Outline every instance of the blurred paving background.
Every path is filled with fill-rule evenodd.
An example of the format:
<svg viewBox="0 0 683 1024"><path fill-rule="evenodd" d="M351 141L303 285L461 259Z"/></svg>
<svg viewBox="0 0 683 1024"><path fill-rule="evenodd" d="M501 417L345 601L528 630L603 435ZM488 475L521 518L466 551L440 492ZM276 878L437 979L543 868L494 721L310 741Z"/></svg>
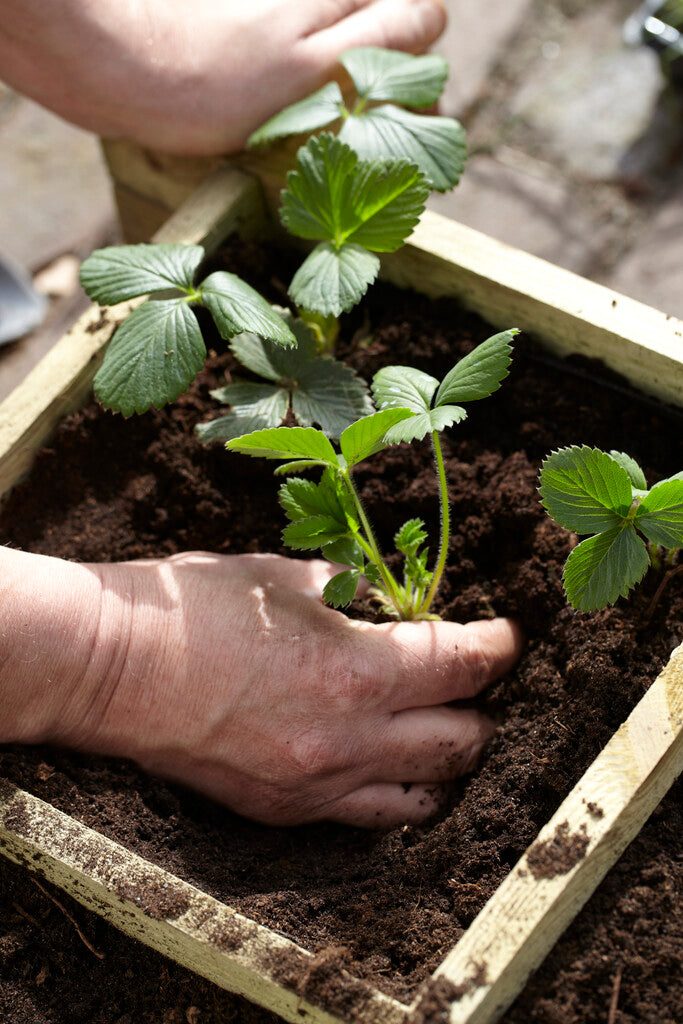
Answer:
<svg viewBox="0 0 683 1024"><path fill-rule="evenodd" d="M454 193L429 200L432 208L502 240L683 318L683 93L668 87L656 53L643 47L628 49L621 38L624 21L639 6L635 0L464 0L449 0L450 26L437 48L450 61L451 73L441 112L461 119L467 129L470 155L463 182ZM22 265L50 300L46 321L28 337L0 349L0 400L61 335L86 304L77 282L78 262L94 247L115 241L117 229L111 192L96 138L68 125L0 84L0 251Z"/></svg>

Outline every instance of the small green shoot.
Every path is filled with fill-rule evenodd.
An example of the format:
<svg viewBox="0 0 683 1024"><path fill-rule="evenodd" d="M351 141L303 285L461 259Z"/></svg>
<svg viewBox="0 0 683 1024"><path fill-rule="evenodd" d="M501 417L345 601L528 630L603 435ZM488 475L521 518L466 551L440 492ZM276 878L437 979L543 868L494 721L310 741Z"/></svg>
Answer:
<svg viewBox="0 0 683 1024"><path fill-rule="evenodd" d="M676 474L648 490L643 471L629 455L614 451L609 453L585 446L573 446L555 451L545 460L541 469L539 491L545 509L556 522L568 530L587 537L572 550L564 567L563 578L567 599L574 608L584 611L597 610L615 602L619 596L627 597L629 592L643 577L650 565L673 564L677 553L683 546L683 473Z"/></svg>
<svg viewBox="0 0 683 1024"><path fill-rule="evenodd" d="M289 294L297 306L323 316L338 317L342 311L349 311L362 297L379 272L378 252L392 252L399 248L418 222L430 190L416 166L405 160L362 162L351 148L326 132L300 148L297 155L297 170L289 172L281 212L282 222L292 235L319 242L298 270L290 285Z"/></svg>
<svg viewBox="0 0 683 1024"><path fill-rule="evenodd" d="M186 391L205 361L206 349L197 320L190 307L199 304L209 310L222 337L227 339L246 331L252 331L280 346L293 346L297 341L287 324L259 294L236 275L222 271L211 274L198 284L194 284L197 271L205 256L204 247L192 245L156 245L140 244L116 246L94 251L82 265L80 275L82 285L90 298L103 305L112 305L145 295L155 296L128 315L113 337L94 382L95 395L104 407L128 416L146 411L152 406L160 408ZM172 297L158 297L170 291L174 293Z"/></svg>
<svg viewBox="0 0 683 1024"><path fill-rule="evenodd" d="M362 160L405 158L418 167L433 189L444 192L456 185L462 172L466 155L465 136L461 125L452 118L421 115L405 108L423 109L435 105L442 92L449 72L445 58L434 55L415 56L396 51L369 47L345 51L339 58L358 92L355 101L347 108L338 83L329 83L310 96L275 115L250 137L249 146L260 146L289 135L313 131L339 123L339 138L353 149Z"/></svg>
<svg viewBox="0 0 683 1024"><path fill-rule="evenodd" d="M507 375L511 357L511 340L517 332L511 329L487 340L454 366L442 382L412 367L388 367L375 374L372 390L380 410L353 423L341 433L338 454L322 431L300 426L258 430L226 442L229 451L285 461L275 472L281 475L318 467L324 471L318 483L292 476L280 488L280 501L290 521L283 533L283 543L296 550L321 550L327 559L349 566L326 585L323 599L338 608L353 600L363 574L376 589L386 612L399 619L428 619L437 617L430 611L445 567L450 531L450 517L444 461L439 435L445 427L466 419L466 410L453 402L474 401L494 393ZM427 570L426 530L422 519L410 519L395 535L396 548L404 557L404 582L399 582L387 567L352 478L352 469L360 462L395 443L423 439L428 433L432 440L439 481L441 504L441 543L435 570Z"/></svg>
<svg viewBox="0 0 683 1024"><path fill-rule="evenodd" d="M317 424L328 437L337 438L350 423L373 411L366 384L345 364L327 356L319 356L315 334L311 326L293 317L290 311L274 306L297 339L296 348L284 348L253 333L240 334L230 341L231 351L245 368L263 379L259 383L234 377L231 383L210 393L220 402L232 406L231 413L195 427L201 441L227 440L258 430L280 425L289 411L303 427Z"/></svg>

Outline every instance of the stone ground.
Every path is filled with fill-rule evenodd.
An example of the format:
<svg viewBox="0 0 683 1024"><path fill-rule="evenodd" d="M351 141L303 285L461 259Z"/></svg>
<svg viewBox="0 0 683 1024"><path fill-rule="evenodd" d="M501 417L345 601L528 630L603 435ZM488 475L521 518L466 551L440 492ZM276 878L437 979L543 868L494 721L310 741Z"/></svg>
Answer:
<svg viewBox="0 0 683 1024"><path fill-rule="evenodd" d="M459 117L467 128L470 155L463 182L453 194L432 197L431 207L508 243L618 289L675 316L683 317L683 97L667 89L656 56L647 49L626 49L620 36L624 20L637 6L636 0L516 0L449 0L451 23L437 49L449 59L452 70L442 105L443 113ZM4 396L63 331L85 302L76 284L77 261L92 248L116 238L114 208L97 141L0 86L0 249L20 262L52 298L48 319L35 333L0 352L0 399Z"/></svg>

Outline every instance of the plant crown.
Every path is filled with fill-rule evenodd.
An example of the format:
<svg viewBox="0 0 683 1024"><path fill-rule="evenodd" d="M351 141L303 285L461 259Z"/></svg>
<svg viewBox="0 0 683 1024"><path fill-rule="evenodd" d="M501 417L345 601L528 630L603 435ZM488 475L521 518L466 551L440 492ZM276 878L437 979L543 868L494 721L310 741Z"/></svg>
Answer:
<svg viewBox="0 0 683 1024"><path fill-rule="evenodd" d="M286 462L274 471L279 475L320 467L323 472L318 482L290 476L280 488L279 499L290 521L283 533L284 545L299 550L321 549L325 558L349 566L332 578L324 589L324 600L338 608L352 602L363 574L380 594L385 612L401 620L435 618L430 609L445 567L450 531L450 515L444 462L439 435L446 427L465 420L467 413L458 403L478 400L495 392L509 372L511 341L517 332L512 329L491 337L458 362L442 381L412 367L394 366L383 368L374 376L372 390L379 410L352 423L341 433L338 454L323 432L310 427L283 427L254 431L226 443L228 450ZM352 468L363 460L393 444L420 439L431 436L438 478L441 506L441 533L439 554L433 572L427 569L426 529L422 519L412 518L394 536L395 547L404 557L404 574L402 584L394 577L382 557L371 526L352 479Z"/></svg>
<svg viewBox="0 0 683 1024"><path fill-rule="evenodd" d="M650 565L673 564L677 551L683 548L683 472L663 480L648 490L642 469L629 455L615 451L608 453L586 446L572 446L555 451L546 458L541 468L539 490L544 508L559 525L580 535L590 535L572 550L564 567L563 580L567 599L574 608L584 611L600 609L624 596L641 580Z"/></svg>
<svg viewBox="0 0 683 1024"><path fill-rule="evenodd" d="M90 298L103 305L111 305L149 294L156 296L133 310L115 333L94 382L95 395L104 407L122 413L125 417L146 411L152 406L161 407L185 391L203 366L206 350L200 328L190 306L201 305L208 309L222 337L227 339L246 331L254 331L278 346L293 346L297 341L288 324L256 291L234 274L221 271L211 274L198 284L193 283L205 255L203 247L195 245L165 245L139 244L116 246L94 251L81 265L80 280ZM170 290L173 297L156 297Z"/></svg>
<svg viewBox="0 0 683 1024"><path fill-rule="evenodd" d="M294 317L289 310L273 307L282 316L297 340L296 348L285 348L252 333L237 334L230 342L231 351L245 368L261 378L259 382L241 379L233 375L231 383L210 393L220 402L232 406L231 413L197 426L196 431L202 441L227 440L256 430L274 427L282 423L289 411L303 427L318 424L326 435L336 439L353 421L372 412L373 408L366 385L349 366L328 356L319 356L315 333L309 325Z"/></svg>

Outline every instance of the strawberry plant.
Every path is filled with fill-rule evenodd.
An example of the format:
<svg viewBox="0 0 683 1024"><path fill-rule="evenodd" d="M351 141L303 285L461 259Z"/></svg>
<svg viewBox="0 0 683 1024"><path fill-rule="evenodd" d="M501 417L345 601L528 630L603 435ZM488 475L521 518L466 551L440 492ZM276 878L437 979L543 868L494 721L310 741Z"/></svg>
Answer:
<svg viewBox="0 0 683 1024"><path fill-rule="evenodd" d="M445 567L450 533L450 518L446 476L440 436L445 428L465 420L467 413L460 403L482 399L496 391L508 373L514 329L491 337L458 362L442 381L412 367L394 366L381 369L374 377L372 391L379 410L350 424L341 434L338 453L323 432L309 427L283 427L254 431L226 442L228 450L285 462L274 471L279 475L317 468L323 469L319 482L290 476L279 490L280 501L290 522L283 532L284 545L299 550L321 549L324 557L349 567L330 579L323 596L335 608L352 602L363 575L375 587L386 613L400 619L426 619L438 617L430 611ZM369 519L352 479L353 466L391 445L426 438L431 438L439 483L441 510L441 533L439 553L434 569L428 571L425 522L413 517L395 535L396 548L404 557L403 581L397 580L384 561Z"/></svg>
<svg viewBox="0 0 683 1024"><path fill-rule="evenodd" d="M614 451L608 453L585 446L572 446L550 453L541 469L539 490L544 508L557 523L580 536L587 536L571 552L564 567L563 578L567 599L574 608L584 611L600 609L627 594L643 577L650 566L672 565L683 545L683 473L676 474L648 489L642 469L629 455Z"/></svg>

